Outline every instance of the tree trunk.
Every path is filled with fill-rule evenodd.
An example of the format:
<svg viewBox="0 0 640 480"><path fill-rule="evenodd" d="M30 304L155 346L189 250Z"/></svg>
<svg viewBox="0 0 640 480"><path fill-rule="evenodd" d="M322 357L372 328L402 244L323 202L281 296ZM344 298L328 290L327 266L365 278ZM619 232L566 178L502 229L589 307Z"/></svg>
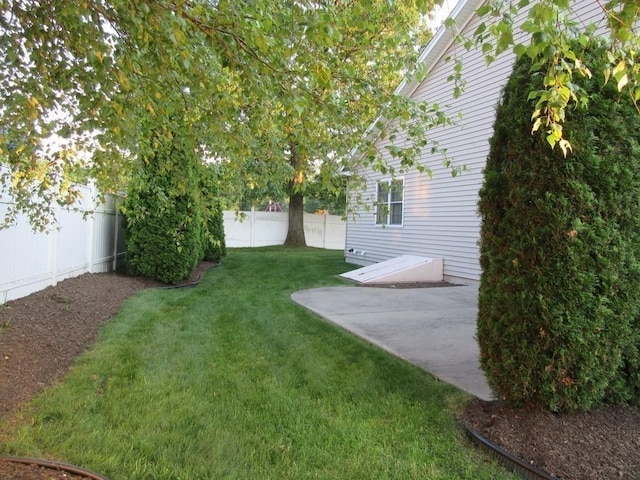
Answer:
<svg viewBox="0 0 640 480"><path fill-rule="evenodd" d="M289 210L288 219L289 219L287 236L285 241L285 245L294 246L306 246L306 242L304 230L303 216L304 212L303 207L303 195L300 193L292 193L289 198Z"/></svg>
<svg viewBox="0 0 640 480"><path fill-rule="evenodd" d="M294 177L289 183L289 196L288 233L285 241L285 245L292 246L306 246L306 242L304 230L304 208L303 210L304 198L303 194L300 190L300 185L302 184L304 177L302 161L297 152L295 142L290 142L290 163L294 169Z"/></svg>

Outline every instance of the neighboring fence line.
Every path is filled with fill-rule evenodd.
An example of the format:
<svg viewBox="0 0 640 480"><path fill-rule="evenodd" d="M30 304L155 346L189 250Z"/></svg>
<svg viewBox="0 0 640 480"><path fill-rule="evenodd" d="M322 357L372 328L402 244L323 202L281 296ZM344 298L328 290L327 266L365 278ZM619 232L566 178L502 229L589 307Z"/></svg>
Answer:
<svg viewBox="0 0 640 480"><path fill-rule="evenodd" d="M226 244L228 248L241 247L257 247L283 244L287 236L288 224L288 212L265 212L252 210L248 212L241 212L241 215L229 210L224 212L224 221ZM327 249L343 250L345 246L346 230L346 223L341 217L333 215L320 215L304 213L304 227L306 242L308 246Z"/></svg>
<svg viewBox="0 0 640 480"><path fill-rule="evenodd" d="M108 195L105 204L94 206L95 191L82 187L83 197L76 210L58 208L56 214L59 226L48 233L34 233L26 218L20 214L17 225L0 231L0 304L36 292L65 279L87 273L109 272L115 269L117 261L123 258L126 248L121 218L116 208L116 198ZM234 212L224 211L224 223L227 248L254 247L283 244L286 238L288 225L288 214L280 212L244 212L243 219ZM313 247L340 250L344 249L346 224L339 216L304 214L304 225L307 244ZM4 218L8 205L0 199L0 218ZM94 210L94 214L83 218L83 213Z"/></svg>
<svg viewBox="0 0 640 480"><path fill-rule="evenodd" d="M64 279L87 273L107 272L115 269L116 261L124 255L125 249L124 237L121 227L121 217L116 210L115 197L108 195L105 204L94 205L95 190L88 187L80 187L83 195L76 209L57 208L56 213L59 227L47 233L34 233L25 216L19 216L17 225L0 231L0 304L43 289ZM0 199L0 218L4 218L8 205ZM94 214L83 218L83 214L93 210Z"/></svg>

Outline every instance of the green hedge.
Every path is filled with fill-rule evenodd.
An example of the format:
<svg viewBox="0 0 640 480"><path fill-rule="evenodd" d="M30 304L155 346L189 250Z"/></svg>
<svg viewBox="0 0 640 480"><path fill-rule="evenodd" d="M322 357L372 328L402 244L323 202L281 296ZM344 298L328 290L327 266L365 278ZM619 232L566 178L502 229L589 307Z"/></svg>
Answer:
<svg viewBox="0 0 640 480"><path fill-rule="evenodd" d="M202 170L201 187L202 201L204 212L203 240L204 259L209 261L218 262L226 255L226 247L223 217L223 213L218 194L218 174L215 168L211 166L204 166Z"/></svg>
<svg viewBox="0 0 640 480"><path fill-rule="evenodd" d="M518 61L506 86L497 113L478 209L482 219L480 251L482 271L479 300L478 334L482 366L496 394L514 403L542 406L554 411L586 410L605 403L640 403L640 370L639 366L640 256L640 116L628 97L617 92L614 81L605 84L601 59L606 57L598 46L586 53L584 60L594 74L594 79L573 78L593 95L587 109L569 109L564 132L575 150L565 159L557 147L553 152L541 134L531 134L532 103L526 100L529 92L541 88L542 75L531 73L531 61Z"/></svg>
<svg viewBox="0 0 640 480"><path fill-rule="evenodd" d="M192 146L187 140L174 137L168 132L154 134L152 153L141 161L141 170L131 183L123 210L127 235L127 265L129 273L154 279L167 283L176 283L190 275L204 254L203 243L203 215L199 187L199 170Z"/></svg>

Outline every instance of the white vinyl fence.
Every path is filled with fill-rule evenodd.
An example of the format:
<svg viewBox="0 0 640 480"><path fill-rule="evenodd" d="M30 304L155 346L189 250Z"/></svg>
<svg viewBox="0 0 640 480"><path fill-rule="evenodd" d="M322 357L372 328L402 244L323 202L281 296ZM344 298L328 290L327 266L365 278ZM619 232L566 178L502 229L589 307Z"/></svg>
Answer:
<svg viewBox="0 0 640 480"><path fill-rule="evenodd" d="M59 281L88 272L105 272L115 269L116 261L125 254L124 236L121 230L121 216L117 213L114 196L109 196L105 204L94 206L93 199L96 193L90 188L81 187L83 197L77 206L78 211L63 208L59 208L56 215L60 227L48 233L34 233L25 216L19 216L17 225L0 231L0 304L10 300L22 297L55 284ZM4 218L7 209L6 196L0 196L0 218ZM83 218L83 213L94 210L94 214Z"/></svg>
<svg viewBox="0 0 640 480"><path fill-rule="evenodd" d="M48 233L34 233L25 216L19 216L17 225L0 231L0 305L8 301L22 297L43 289L62 280L86 273L108 272L115 269L117 261L124 257L126 246L115 197L108 196L105 204L94 205L95 192L91 189L82 187L83 197L76 210L59 208L56 215L60 227ZM227 211L223 213L227 247L253 247L283 244L286 238L288 225L288 214L280 212L245 212L242 220L235 212ZM344 250L346 226L344 221L338 216L305 214L304 219L306 241L309 246L328 249ZM0 196L0 218L4 218L7 208L6 197ZM83 212L95 211L84 219Z"/></svg>
<svg viewBox="0 0 640 480"><path fill-rule="evenodd" d="M224 211L224 227L227 247L231 248L238 247L256 247L283 244L287 236L288 224L288 213L282 212L264 212L255 211L243 212L243 218L231 211ZM332 215L320 215L304 213L304 226L306 242L308 246L327 249L343 250L345 247L346 223L341 217Z"/></svg>

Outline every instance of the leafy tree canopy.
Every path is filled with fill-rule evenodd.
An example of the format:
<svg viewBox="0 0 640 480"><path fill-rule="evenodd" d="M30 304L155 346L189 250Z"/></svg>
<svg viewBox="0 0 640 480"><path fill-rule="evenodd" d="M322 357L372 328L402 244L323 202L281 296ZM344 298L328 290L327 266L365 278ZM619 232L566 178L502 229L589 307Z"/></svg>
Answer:
<svg viewBox="0 0 640 480"><path fill-rule="evenodd" d="M185 114L183 138L191 137L203 156L233 163L232 172L242 172L241 162L258 160L279 163L279 167L268 170L288 175L277 180L302 193L305 174L319 162L339 163L358 142L361 155L350 158L389 172L373 140L380 136L395 138L399 129L409 132L407 147L391 147L389 153L399 160L400 168L421 167L415 162L428 144L429 128L450 122L437 106L392 95L401 75L423 75L414 69L417 53L430 35L420 20L433 8L433 0L370 0L356 1L334 0L167 0L87 0L79 3L62 0L4 0L0 5L0 93L4 100L0 110L0 176L19 205L4 219L10 223L21 209L32 214L31 224L42 227L52 200L70 204L78 194L71 181L82 168L105 191L117 189L133 163L154 148L150 132L166 127L173 111ZM507 50L536 59L547 73L543 87L529 94L538 102L533 113L532 130L546 129L548 143L568 153L572 147L561 131L567 107L588 102L589 95L572 79L577 75L591 75L570 39L585 40L597 27L575 24L570 0L490 1L478 10L484 21L469 39L461 39L468 48L482 48L488 62ZM640 41L634 29L640 15L640 6L633 0L603 0L599 4L612 35L607 57L606 77L637 101L640 97L640 72L636 59ZM524 36L515 35L514 18L527 8ZM47 150L47 140L53 134L68 145L56 153ZM85 155L68 155L69 151L89 153Z"/></svg>
<svg viewBox="0 0 640 480"><path fill-rule="evenodd" d="M69 165L85 167L104 190L114 189L135 158L144 157L153 146L150 133L163 129L177 110L186 114L185 132L209 158L232 162L242 173L241 162L256 160L284 163L284 167L269 170L292 173L297 169L289 164L287 154L293 144L304 163L298 170L306 169L309 161L324 161L330 151L335 161L345 155L385 104L390 118L406 115L408 100L393 99L392 90L402 75L414 66L418 48L427 38L418 26L421 16L433 7L428 0L397 1L369 0L360 2L295 0L289 1L160 1L90 0L83 2L31 0L3 1L0 22L1 94L6 100L0 111L0 153L7 168L2 178L13 194L38 192L35 202L49 203L52 198L70 204L77 194L65 174ZM44 151L42 142L53 134L87 154L73 159ZM27 210L34 208L33 201L20 203Z"/></svg>
<svg viewBox="0 0 640 480"><path fill-rule="evenodd" d="M586 24L574 10L578 2L570 0L521 0L513 2L499 1L485 3L477 12L483 20L470 38L460 38L467 48L481 48L489 64L501 53L512 50L518 58L526 56L535 62L532 68L546 73L541 89L529 92L529 99L536 101L532 117L532 131L545 130L546 140L553 149L557 145L566 157L573 147L562 131L567 109L573 106L584 106L588 104L591 92L584 90L576 77L591 77L594 73L583 63L583 56L588 43L595 33L609 32L610 42L606 55L604 75L607 82L615 82L619 91L625 91L637 106L640 99L640 64L636 55L640 48L640 39L636 28L640 19L640 4L634 0L605 0L594 2L602 11L602 15L592 23ZM514 29L514 20L524 9L529 13L521 28L524 35L519 35Z"/></svg>

